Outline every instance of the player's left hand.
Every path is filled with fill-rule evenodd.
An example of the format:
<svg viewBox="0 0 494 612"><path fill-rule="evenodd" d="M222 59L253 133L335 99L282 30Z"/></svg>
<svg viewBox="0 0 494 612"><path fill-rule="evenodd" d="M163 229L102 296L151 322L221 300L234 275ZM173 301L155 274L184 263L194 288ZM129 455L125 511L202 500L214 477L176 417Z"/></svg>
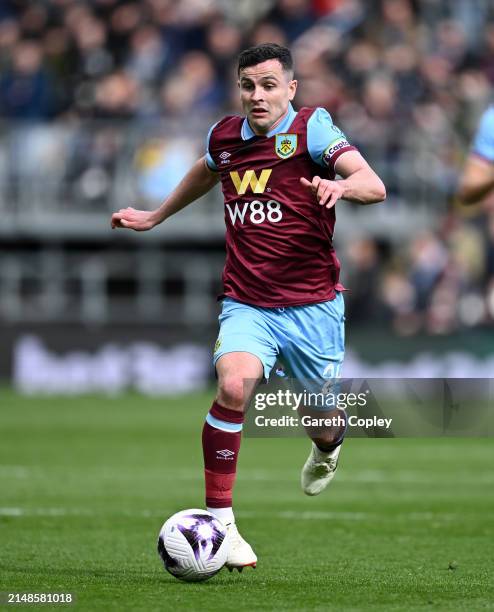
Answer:
<svg viewBox="0 0 494 612"><path fill-rule="evenodd" d="M335 205L338 199L342 198L344 191L342 181L335 181L324 179L318 176L314 176L312 182L301 176L300 181L303 186L311 190L320 205L329 209Z"/></svg>

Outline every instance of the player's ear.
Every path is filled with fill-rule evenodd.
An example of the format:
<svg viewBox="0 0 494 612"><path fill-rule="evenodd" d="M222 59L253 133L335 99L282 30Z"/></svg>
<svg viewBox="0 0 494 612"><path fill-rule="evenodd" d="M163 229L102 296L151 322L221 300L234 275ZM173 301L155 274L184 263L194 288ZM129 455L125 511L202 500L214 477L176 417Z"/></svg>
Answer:
<svg viewBox="0 0 494 612"><path fill-rule="evenodd" d="M289 99L290 101L294 99L296 93L298 82L297 80L293 79L289 82L288 86L289 90Z"/></svg>

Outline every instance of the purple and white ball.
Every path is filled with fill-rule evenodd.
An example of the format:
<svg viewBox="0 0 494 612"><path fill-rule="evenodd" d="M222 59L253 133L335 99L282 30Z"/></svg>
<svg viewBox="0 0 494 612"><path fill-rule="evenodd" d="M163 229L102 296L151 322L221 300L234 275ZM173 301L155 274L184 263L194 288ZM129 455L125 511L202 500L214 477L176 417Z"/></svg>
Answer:
<svg viewBox="0 0 494 612"><path fill-rule="evenodd" d="M158 537L158 552L167 571L178 579L191 582L204 581L215 575L225 564L228 552L228 539L225 526L213 515L205 510L197 509L189 509L177 513L172 516L163 524Z"/></svg>

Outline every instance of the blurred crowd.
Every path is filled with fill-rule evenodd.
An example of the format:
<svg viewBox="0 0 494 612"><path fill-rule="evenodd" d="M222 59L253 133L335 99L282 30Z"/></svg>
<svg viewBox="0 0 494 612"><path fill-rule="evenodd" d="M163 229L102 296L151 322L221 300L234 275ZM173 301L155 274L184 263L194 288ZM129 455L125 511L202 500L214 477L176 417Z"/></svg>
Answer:
<svg viewBox="0 0 494 612"><path fill-rule="evenodd" d="M172 117L178 121L204 116L209 121L238 108L235 67L236 56L243 47L269 41L292 47L299 84L296 106L324 106L385 179L390 201L401 196L413 208L416 198L429 199L437 219L433 230L410 233L409 241L402 243L367 237L346 246L344 258L352 291L348 295L349 312L354 321L381 318L390 322L399 333L446 333L457 328L488 323L494 320L494 208L487 203L478 214L466 215L454 207L454 194L461 166L481 112L489 104L494 83L494 6L490 0L205 0L2 0L0 7L0 118L54 123L113 118L139 124ZM151 141L143 148L144 154L154 147Z"/></svg>
<svg viewBox="0 0 494 612"><path fill-rule="evenodd" d="M428 129L440 130L440 121L450 120L469 132L471 106L484 104L494 72L494 10L488 0L354 0L137 0L3 0L0 4L0 112L3 117L27 119L51 119L63 116L141 118L232 110L237 104L235 57L243 47L270 40L292 47L296 58L297 73L300 83L298 105L323 105L344 122L365 133L367 140L387 136L405 121L427 124Z"/></svg>
<svg viewBox="0 0 494 612"><path fill-rule="evenodd" d="M347 317L355 325L368 325L371 320L376 325L391 323L394 332L402 336L424 333L429 334L446 334L478 326L492 325L494 318L494 206L487 221L467 223L453 215L443 219L441 229L411 232L410 240L398 245L366 236L348 243L344 252L346 273L345 280L350 290L346 296Z"/></svg>

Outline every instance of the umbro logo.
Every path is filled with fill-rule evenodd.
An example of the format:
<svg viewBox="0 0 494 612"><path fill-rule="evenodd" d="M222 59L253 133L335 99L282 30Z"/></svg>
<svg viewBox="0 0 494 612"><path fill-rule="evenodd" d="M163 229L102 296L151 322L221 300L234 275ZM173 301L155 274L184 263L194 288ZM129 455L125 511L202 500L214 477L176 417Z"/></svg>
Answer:
<svg viewBox="0 0 494 612"><path fill-rule="evenodd" d="M228 449L224 449L222 450L216 451L216 456L220 455L221 456L216 458L220 459L221 458L227 460L231 460L235 454L235 453L231 451Z"/></svg>
<svg viewBox="0 0 494 612"><path fill-rule="evenodd" d="M231 163L229 162L232 161L227 158L231 157L231 153L227 152L228 151L223 151L219 156L222 161L221 160L221 164L226 164Z"/></svg>

